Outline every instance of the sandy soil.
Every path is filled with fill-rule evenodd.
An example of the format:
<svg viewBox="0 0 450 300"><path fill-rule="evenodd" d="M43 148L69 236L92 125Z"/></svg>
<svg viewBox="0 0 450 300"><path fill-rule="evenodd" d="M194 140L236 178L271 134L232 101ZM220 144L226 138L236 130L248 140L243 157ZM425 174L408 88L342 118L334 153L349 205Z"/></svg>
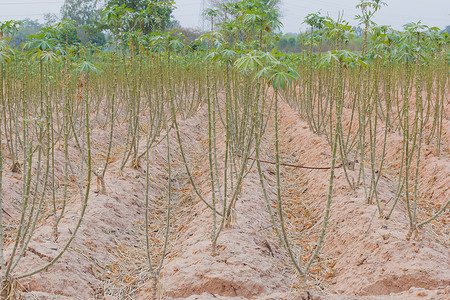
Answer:
<svg viewBox="0 0 450 300"><path fill-rule="evenodd" d="M168 255L162 269L159 297L166 299L450 299L450 244L449 211L422 230L418 239L405 241L409 223L402 203L398 206L390 220L378 218L375 205L366 204L363 189L351 190L348 186L342 169L338 169L335 180L331 217L324 247L305 282L295 274L288 257L272 229L256 170L252 170L246 178L236 206L236 217L232 226L224 230L219 239L217 255L212 256L210 239L213 214L195 195L187 179L178 149L175 133L171 132L172 163L174 170L174 208ZM144 224L145 170L126 168L123 174L119 174L120 158L111 164L105 179L108 191L106 195L96 193L94 178L86 216L74 243L59 261L46 271L20 282L24 299L152 299L152 282L145 252ZM286 188L283 192L289 232L295 250L302 247L307 259L312 250L319 231L328 187L329 171L296 169L284 167L282 177ZM288 104L282 104L280 126L282 162L314 166L330 166L330 150L325 138L314 135ZM70 235L82 206L79 197L74 193L59 228L58 240L54 240L52 223L42 219L25 257L19 262L15 275L32 270L51 260ZM158 263L163 234L167 177L167 144L163 141L152 150L150 167L152 212L151 237L155 252L153 257ZM420 182L424 207L420 217L426 217L450 196L450 160L447 152L439 158L425 150ZM184 143L202 193L207 195L207 153L206 112L201 110L196 116L180 123ZM7 171L4 175L4 207L14 219L18 214L20 176ZM394 195L395 179L386 171L378 187L382 204L387 206ZM397 162L398 137L392 134L389 138L388 160L393 168ZM265 159L272 160L273 130L269 129L266 138ZM264 165L264 172L270 190L274 185L273 166ZM95 134L99 143L107 137L107 133L98 128ZM123 129L118 129L114 141L120 145ZM356 171L351 171L350 176L357 176Z"/></svg>

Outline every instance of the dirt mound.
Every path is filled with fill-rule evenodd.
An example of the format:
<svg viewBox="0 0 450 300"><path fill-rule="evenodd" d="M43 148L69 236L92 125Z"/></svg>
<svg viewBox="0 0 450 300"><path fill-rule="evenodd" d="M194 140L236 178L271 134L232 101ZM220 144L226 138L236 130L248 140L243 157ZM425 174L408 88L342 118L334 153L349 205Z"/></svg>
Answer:
<svg viewBox="0 0 450 300"><path fill-rule="evenodd" d="M285 260L285 256L277 244L266 237L266 231L271 231L271 227L264 209L265 203L260 191L254 188L259 186L256 175L252 174L247 180L242 193L236 206L237 222L230 228L225 228L219 239L217 255L213 256L211 250L210 232L212 216L210 209L205 210L203 202L199 204L196 211L201 211L189 225L188 229L180 237L180 248L181 254L165 265L163 275L163 283L165 295L175 298L186 297L207 292L214 295L253 298L259 298L275 291L285 291L289 289L289 279L282 274L280 268Z"/></svg>
<svg viewBox="0 0 450 300"><path fill-rule="evenodd" d="M226 297L231 297L235 299L261 299L265 296L277 292L285 292L289 290L290 281L289 274L283 274L282 268L288 263L285 255L272 235L272 229L256 171L252 170L246 178L233 213L233 224L229 227L222 230L217 245L217 253L213 256L211 237L213 225L212 210L206 207L204 203L200 202L194 207L174 247L178 254L166 263L162 271L161 285L164 297L171 298L204 299ZM210 195L210 188L208 184L208 167L204 162L207 156L207 133L202 118L207 116L200 114L200 118L190 122L197 130L193 132L185 127L183 132L189 132L188 137L184 136L183 141L188 141L189 151L196 159L192 162L196 171L197 181L203 194ZM151 291L151 283L140 296L144 299L150 299ZM218 140L218 144L223 146L223 140ZM220 151L219 156L223 155L223 147ZM211 199L205 198L211 203Z"/></svg>
<svg viewBox="0 0 450 300"><path fill-rule="evenodd" d="M321 291L304 292L301 287L302 281L293 274L291 265L272 228L256 170L252 169L246 178L237 203L232 226L223 230L217 245L217 256L211 253L212 211L195 197L184 170L174 132L170 134L174 180L175 206L185 212L175 215L167 259L163 266L160 285L161 297L167 299L319 299L384 299L444 299L449 296L450 277L449 244L448 213L422 231L418 240L405 241L409 223L405 210L400 204L390 220L379 219L375 205L366 205L362 189L350 190L342 169L337 169L330 222L324 246L315 269L328 268L325 280L321 280ZM96 298L113 299L107 295L114 295L119 299L127 299L122 289L127 289L127 297L150 299L152 292L152 284L145 254L144 220L145 170L128 168L119 176L120 160L112 163L106 174L107 196L95 193L95 179L84 221L74 243L58 262L48 270L21 282L23 289L31 292L23 295L27 299L48 299L56 295L83 299ZM311 251L320 228L322 211L325 203L330 171L304 170L289 170L285 167L283 176L298 179L285 202L291 237L303 236L305 252ZM330 166L330 150L325 138L316 136L286 103L281 108L280 132L283 142L282 146L283 162L315 166ZM56 255L70 235L82 204L76 195L70 198L65 216L60 223L58 240L54 240L52 222L40 222L28 250L15 271L20 274L45 264ZM202 193L208 195L207 152L206 114L202 109L196 117L180 122L184 145L193 158L194 171ZM449 191L445 175L449 170L450 164L446 157L437 158L430 154L423 166L424 176L420 183L424 190L424 199L434 199L436 204L442 204ZM163 205L167 187L167 170L166 145L164 141L151 152L151 181L150 190L155 220L163 221L164 209ZM18 212L15 202L20 197L15 186L20 184L20 178L9 172L4 175L4 207L14 218ZM381 180L378 188L382 204L387 206L393 197L395 186L387 173ZM162 234L157 223L151 237L160 244ZM268 187L273 186L273 177L268 166L264 166ZM292 215L289 207L298 206L301 201L307 209ZM425 184L431 185L435 192L429 195ZM270 158L271 149L267 148L263 152ZM349 177L359 176L355 171L350 171ZM395 155L390 152L389 157L395 164ZM219 148L223 151L223 141L218 141ZM428 182L427 175L435 178Z"/></svg>
<svg viewBox="0 0 450 300"><path fill-rule="evenodd" d="M31 291L43 291L58 295L77 296L86 299L103 293L103 284L100 274L105 271L112 271L110 268L115 260L113 249L117 249L119 244L124 243L139 245L140 238L136 229L136 223L142 219L144 210L142 199L144 190L143 182L135 179L139 171L125 177L119 178L112 176L107 176L106 180L109 190L109 195L101 195L91 191L88 208L81 227L74 242L63 256L46 272L39 273L21 282L24 288ZM16 272L20 274L45 264L61 250L64 243L70 236L77 220L81 205L78 197L71 201L64 218L60 221L58 241L54 241L52 221L40 226L37 230L28 248L28 254L21 260ZM132 186L130 182L130 177L134 178Z"/></svg>
<svg viewBox="0 0 450 300"><path fill-rule="evenodd" d="M408 222L406 210L400 205L389 220L379 218L376 206L365 204L363 188L354 191L347 187L343 170L339 169L336 174L332 208L332 214L323 253L327 257L334 257L337 261L333 271L335 275L331 282L330 290L346 295L385 295L407 291L411 288L442 289L450 285L450 250L442 243L437 242L423 229L418 240L405 241L408 230ZM283 134L291 137L290 145L284 145L292 151L292 156L300 158L301 164L326 166L331 163L326 154L327 144L325 138L321 139L308 130L305 122L300 121L290 107L284 104L282 120ZM315 195L316 200L323 203L328 180L326 176L318 176L317 171L304 171L304 189L309 191L309 195ZM394 196L394 187L391 180L383 176L378 187L379 196L382 203L387 204ZM449 180L445 173L450 164L445 158L441 158L440 163L445 166L442 172L438 174L437 182ZM442 193L438 195L446 195L448 188L440 184L433 187ZM450 238L448 230L443 232L443 240ZM354 178L358 176L357 171L350 171L349 176ZM446 226L445 214L440 220ZM424 165L424 169L433 168L433 165ZM436 202L444 203L443 199L440 197ZM315 151L310 151L312 145Z"/></svg>
<svg viewBox="0 0 450 300"><path fill-rule="evenodd" d="M21 280L20 284L26 299L47 299L55 297L75 297L79 299L101 298L109 293L109 286L124 280L118 266L138 251L140 265L132 270L141 269L141 274L129 273L125 283L131 287L148 280L143 249L143 223L145 208L145 169L138 170L127 168L123 174L119 176L120 160L110 165L105 177L107 195L98 194L96 178L92 178L88 205L83 221L74 241L61 258L46 271ZM68 201L65 213L58 226L58 238L54 237L53 214L45 212L40 220L27 250L14 271L16 275L27 273L47 264L62 250L66 242L70 237L79 217L82 205L79 194L69 192L71 196ZM14 216L19 208L15 203L21 199L17 188L9 188L20 183L20 176L9 171L4 177L4 208ZM152 178L162 177L166 172L163 165L155 152L154 163L150 168ZM165 193L164 187L154 179L150 184L151 198L158 198ZM64 157L60 150L55 154L57 158L56 167L57 174L62 172ZM93 133L97 143L107 140L107 135L99 129ZM6 247L5 253L8 258L11 251L11 245ZM119 136L124 133L119 129L114 132ZM72 147L70 153L77 153Z"/></svg>

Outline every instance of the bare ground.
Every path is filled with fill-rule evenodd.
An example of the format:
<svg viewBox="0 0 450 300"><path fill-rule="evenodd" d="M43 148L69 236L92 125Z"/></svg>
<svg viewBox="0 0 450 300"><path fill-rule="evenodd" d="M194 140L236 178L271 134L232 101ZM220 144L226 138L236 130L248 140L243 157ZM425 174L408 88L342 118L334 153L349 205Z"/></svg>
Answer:
<svg viewBox="0 0 450 300"><path fill-rule="evenodd" d="M210 239L212 224L212 213L194 194L187 179L177 146L174 132L170 134L174 175L174 214L168 255L162 269L159 297L166 299L302 299L448 299L450 295L450 246L449 212L424 228L416 239L407 241L408 221L402 202L388 221L378 217L375 206L366 204L363 188L355 190L348 188L342 169L338 169L335 180L331 218L324 248L305 281L296 274L272 229L256 171L252 170L246 178L237 204L233 225L223 231L219 239L217 255L212 256ZM151 299L152 283L145 252L144 226L145 170L126 168L123 174L119 174L120 158L112 163L105 179L108 191L107 196L95 193L95 179L83 225L68 252L50 269L20 282L26 299ZM288 226L294 249L303 249L305 260L310 255L319 231L328 187L329 171L308 170L285 167L283 171L283 193ZM283 104L281 111L280 130L283 162L314 166L329 166L331 161L330 150L325 138L316 136L288 105ZM14 274L22 274L46 263L60 250L76 222L82 203L74 192L64 218L60 223L58 240L53 237L52 216L42 219L26 254ZM155 263L159 262L165 222L165 201L167 185L167 145L163 141L152 151L150 171L152 211L151 236ZM421 172L422 209L420 217L424 218L448 199L450 191L450 163L448 153L439 158L425 151ZM207 153L205 111L201 110L197 116L181 123L184 144L203 194L207 194ZM18 215L20 177L8 171L4 178L4 207L13 218ZM379 187L381 202L387 207L392 199L395 188L395 176L387 170L383 175ZM393 134L389 136L388 167L394 169L398 159L398 138ZM272 160L273 130L268 130L264 159ZM273 166L265 165L264 172L269 188L274 186ZM95 134L101 142L107 135L99 129ZM115 141L119 144L121 140L119 129ZM350 177L358 176L356 171L350 171ZM448 127L443 134L448 135Z"/></svg>

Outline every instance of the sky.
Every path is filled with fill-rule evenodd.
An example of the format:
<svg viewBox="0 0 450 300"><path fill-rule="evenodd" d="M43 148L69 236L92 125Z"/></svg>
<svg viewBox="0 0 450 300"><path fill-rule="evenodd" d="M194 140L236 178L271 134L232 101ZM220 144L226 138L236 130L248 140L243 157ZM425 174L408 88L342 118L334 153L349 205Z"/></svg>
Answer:
<svg viewBox="0 0 450 300"><path fill-rule="evenodd" d="M402 25L411 22L422 21L423 24L430 26L436 26L442 29L446 26L450 24L450 0L383 0L389 5L384 7L375 15L374 20L377 24L384 25L391 25L396 29L401 29ZM321 10L322 15L328 15L333 18L337 18L339 12L343 13L343 17L352 25L357 25L354 15L359 13L355 7L359 0L312 0L308 1L300 0L281 0L281 9L283 26L282 31L286 33L304 31L307 27L302 22L307 14ZM43 15L46 13L58 13L65 0L0 0L0 21L28 18L43 21ZM175 18L185 27L202 29L203 24L201 14L204 1L206 8L209 0L176 0L175 3L176 8L174 12Z"/></svg>

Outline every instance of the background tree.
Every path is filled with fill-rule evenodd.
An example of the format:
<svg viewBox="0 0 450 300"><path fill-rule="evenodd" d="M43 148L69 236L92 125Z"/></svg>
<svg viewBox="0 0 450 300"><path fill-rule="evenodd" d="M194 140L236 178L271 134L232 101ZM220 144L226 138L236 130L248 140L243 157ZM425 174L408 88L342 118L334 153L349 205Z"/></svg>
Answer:
<svg viewBox="0 0 450 300"><path fill-rule="evenodd" d="M43 25L38 22L40 21L36 20L32 20L27 18L25 19L17 21L20 25L11 42L11 46L12 46L17 49L20 45L26 41L27 36L36 34L41 29Z"/></svg>
<svg viewBox="0 0 450 300"><path fill-rule="evenodd" d="M443 31L441 32L448 32L446 33L450 34L450 25L447 25Z"/></svg>
<svg viewBox="0 0 450 300"><path fill-rule="evenodd" d="M89 25L94 23L98 20L101 9L101 6L98 0L65 0L65 1L60 11L62 19L69 19L75 22L79 26L85 25Z"/></svg>
<svg viewBox="0 0 450 300"><path fill-rule="evenodd" d="M241 2L241 0L209 0L209 7L213 9L217 9L218 11L218 15L214 18L215 22L216 23L220 23L224 22L224 18L225 14L224 8L227 4L231 4ZM261 5L267 9L272 9L277 12L277 15L280 16L280 7L279 5L281 1L279 0L258 0L258 1ZM230 20L230 15L227 16L228 20L229 22Z"/></svg>
<svg viewBox="0 0 450 300"><path fill-rule="evenodd" d="M70 34L72 37L75 29L76 37L71 38L71 44L76 41L84 44L91 43L97 45L104 45L106 42L105 36L99 24L100 17L100 13L102 9L102 5L101 1L95 0L66 0L61 8L60 12L62 20L68 19L74 22L75 27Z"/></svg>
<svg viewBox="0 0 450 300"><path fill-rule="evenodd" d="M58 30L58 32L56 35L56 37L61 44L63 44L67 42L68 45L80 44L82 42L80 38L79 37L78 31L76 25L72 23L70 23Z"/></svg>
<svg viewBox="0 0 450 300"><path fill-rule="evenodd" d="M235 3L241 1L239 0L210 0L210 7L213 8L221 8L224 4ZM275 9L279 11L279 8L280 0L261 0L260 2L264 4L267 8L271 8Z"/></svg>
<svg viewBox="0 0 450 300"><path fill-rule="evenodd" d="M43 17L44 19L44 24L42 25L49 27L47 26L51 26L57 23L59 19L58 15L54 13L45 13Z"/></svg>
<svg viewBox="0 0 450 300"><path fill-rule="evenodd" d="M129 26L132 22L136 27L140 27L145 34L155 31L163 31L170 26L174 7L174 1L170 0L109 0L106 5L106 8L110 9L114 7L121 7L129 10L132 12L127 16L131 19L127 26ZM127 32L130 29L124 28Z"/></svg>

